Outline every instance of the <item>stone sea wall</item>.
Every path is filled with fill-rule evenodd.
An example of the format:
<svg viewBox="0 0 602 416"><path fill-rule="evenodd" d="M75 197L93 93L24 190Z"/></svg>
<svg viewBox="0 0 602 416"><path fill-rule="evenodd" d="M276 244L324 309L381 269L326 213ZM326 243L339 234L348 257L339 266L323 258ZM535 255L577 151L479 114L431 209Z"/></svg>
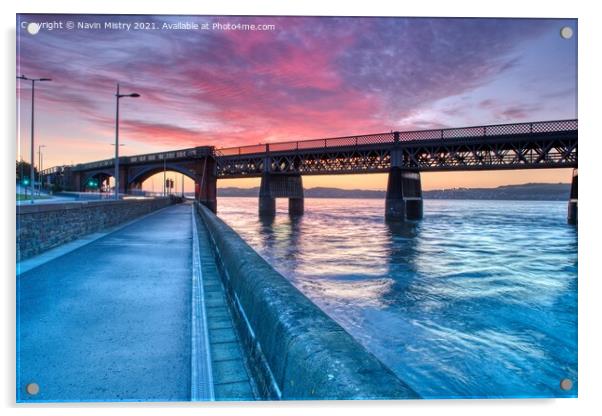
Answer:
<svg viewBox="0 0 602 416"><path fill-rule="evenodd" d="M136 199L75 202L51 204L43 204L21 205L17 206L16 225L16 242L17 262L26 259L58 246L92 233L101 231L175 203L175 198L156 198L154 199Z"/></svg>
<svg viewBox="0 0 602 416"><path fill-rule="evenodd" d="M235 323L248 357L248 361L263 397L267 399L298 400L346 399L413 399L419 397L414 391L361 345L337 323L320 309L263 259L232 229L205 207L197 203L196 208L203 223L209 232L223 283L235 318Z"/></svg>

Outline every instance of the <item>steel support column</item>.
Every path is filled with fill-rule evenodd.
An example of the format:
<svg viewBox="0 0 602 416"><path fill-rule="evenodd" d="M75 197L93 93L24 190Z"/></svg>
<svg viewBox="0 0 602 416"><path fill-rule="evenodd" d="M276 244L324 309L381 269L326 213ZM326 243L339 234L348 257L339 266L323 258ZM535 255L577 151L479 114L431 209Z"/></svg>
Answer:
<svg viewBox="0 0 602 416"><path fill-rule="evenodd" d="M385 208L385 216L386 220L393 221L418 220L423 217L423 205L420 176L420 172L402 170L400 167L395 166L390 169L387 188Z"/></svg>
<svg viewBox="0 0 602 416"><path fill-rule="evenodd" d="M573 174L571 186L570 197L568 204L567 222L572 225L576 225L578 221L578 169L574 169Z"/></svg>
<svg viewBox="0 0 602 416"><path fill-rule="evenodd" d="M271 190L271 174L265 171L262 175L259 193L259 216L271 216L275 215L276 211L276 204L275 199L272 195Z"/></svg>
<svg viewBox="0 0 602 416"><path fill-rule="evenodd" d="M289 198L289 214L293 216L296 216L303 215L304 211L304 199L302 198Z"/></svg>
<svg viewBox="0 0 602 416"><path fill-rule="evenodd" d="M264 172L262 176L259 194L259 214L262 216L273 216L276 212L276 198L289 198L289 214L295 216L304 214L304 199L302 182L302 178L300 174L276 174Z"/></svg>
<svg viewBox="0 0 602 416"><path fill-rule="evenodd" d="M271 164L271 159L269 155L269 144L267 144L265 156L263 162L263 172L261 177L261 181L259 193L259 215L265 217L274 216L276 212L276 205L275 198L272 194L271 187L271 176L270 172Z"/></svg>
<svg viewBox="0 0 602 416"><path fill-rule="evenodd" d="M289 197L289 215L294 216L298 216L303 215L304 211L304 197L302 181L302 177L299 173L298 175L289 175L287 178L287 186Z"/></svg>

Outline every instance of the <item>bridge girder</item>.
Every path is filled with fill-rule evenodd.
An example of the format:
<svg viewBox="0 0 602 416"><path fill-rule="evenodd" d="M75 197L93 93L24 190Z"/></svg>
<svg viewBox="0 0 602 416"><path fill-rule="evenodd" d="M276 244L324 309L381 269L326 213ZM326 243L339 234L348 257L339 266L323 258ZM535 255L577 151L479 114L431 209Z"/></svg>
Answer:
<svg viewBox="0 0 602 416"><path fill-rule="evenodd" d="M270 153L268 171L272 173L297 173L307 175L369 173L379 173L388 172L391 167L391 152L397 148L401 154L399 167L407 170L428 171L495 170L549 168L577 168L577 132L554 135L539 135L530 138L520 137L485 140L434 140L412 143L387 144L323 149L302 150ZM218 158L218 178L260 176L264 172L265 154L226 156Z"/></svg>

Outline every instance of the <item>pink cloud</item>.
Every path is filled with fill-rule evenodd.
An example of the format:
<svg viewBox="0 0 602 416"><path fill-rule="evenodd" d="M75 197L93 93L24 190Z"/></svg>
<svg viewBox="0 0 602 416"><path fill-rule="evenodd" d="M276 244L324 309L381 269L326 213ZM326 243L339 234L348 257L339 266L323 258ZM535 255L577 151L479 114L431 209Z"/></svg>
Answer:
<svg viewBox="0 0 602 416"><path fill-rule="evenodd" d="M139 91L141 98L123 102L122 128L125 134L141 146L148 144L172 148L211 144L219 147L249 144L277 140L290 140L387 131L403 126L407 128L437 125L436 121L431 122L411 121L414 114L444 98L471 91L492 80L502 78L521 63L513 53L519 43L535 39L552 24L546 20L528 20L345 18L278 17L226 18L197 16L190 19L201 21L225 20L276 24L276 31L212 31L196 34L158 31L129 33L99 32L42 33L36 37L19 36L18 70L33 76L50 76L55 80L39 91L39 105L56 117L53 136L75 124L82 130L111 138L114 125L115 82L121 82L125 91ZM502 105L491 99L482 100L479 109L492 112L503 121L525 116L530 110L517 98L517 102ZM468 109L460 106L441 111L442 115L460 120ZM28 85L19 94L26 102ZM133 17L119 16L124 22ZM158 20L177 17L150 18Z"/></svg>

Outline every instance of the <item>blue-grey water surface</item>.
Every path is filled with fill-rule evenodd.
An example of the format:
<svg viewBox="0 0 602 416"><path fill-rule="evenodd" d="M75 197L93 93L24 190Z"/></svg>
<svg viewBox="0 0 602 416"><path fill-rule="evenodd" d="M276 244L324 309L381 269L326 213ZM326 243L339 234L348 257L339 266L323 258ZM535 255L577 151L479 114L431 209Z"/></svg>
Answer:
<svg viewBox="0 0 602 416"><path fill-rule="evenodd" d="M287 213L286 200L279 200L277 216L272 222L258 219L256 198L219 198L218 214L282 274L422 396L426 398L458 397L575 397L577 389L577 229L566 224L566 202L534 201L484 201L426 200L423 221L405 225L387 225L383 219L384 201L375 199L305 199L305 216L292 220ZM575 386L568 393L559 387L562 378L570 378Z"/></svg>

